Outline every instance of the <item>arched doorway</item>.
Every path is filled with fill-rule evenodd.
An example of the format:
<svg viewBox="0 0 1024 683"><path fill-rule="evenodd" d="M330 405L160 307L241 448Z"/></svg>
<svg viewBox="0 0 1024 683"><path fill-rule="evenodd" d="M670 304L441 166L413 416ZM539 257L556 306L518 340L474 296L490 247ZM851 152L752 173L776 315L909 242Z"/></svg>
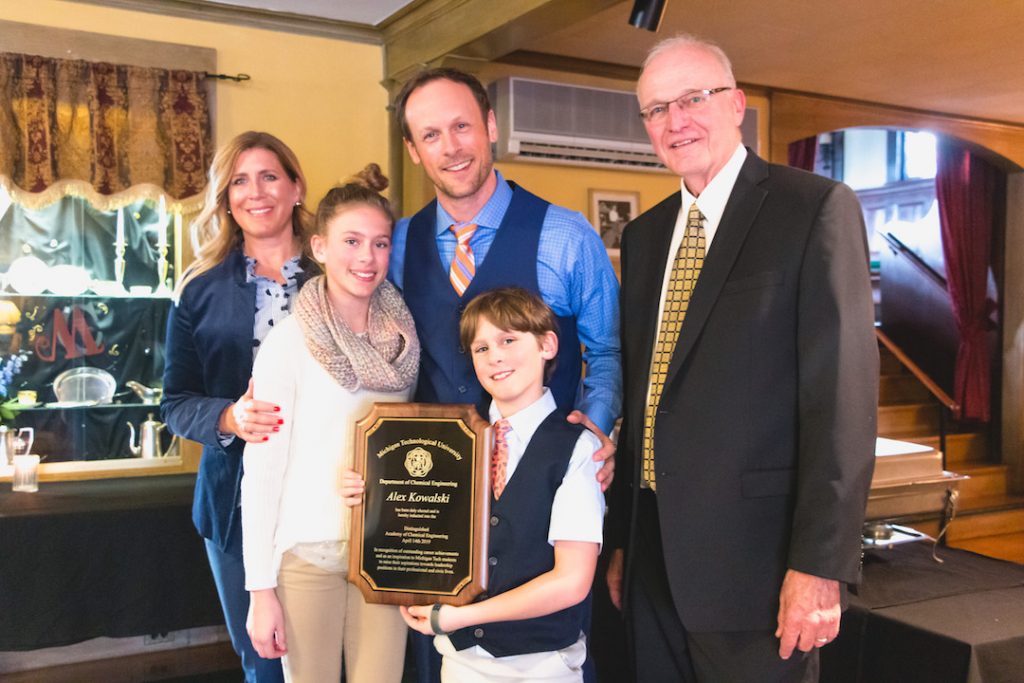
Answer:
<svg viewBox="0 0 1024 683"><path fill-rule="evenodd" d="M831 131L800 140L790 149L790 160L804 160L803 167L816 172L848 183L861 198L878 291L877 315L881 328L950 395L955 397L953 377L964 331L955 318L956 292L950 293L948 268L958 278L962 264L955 249L966 249L950 233L948 173L939 179L947 210L942 222L936 191L936 166L950 168L953 159L986 165L995 180L986 193L973 192L971 208L984 202L988 230L962 234L974 241L966 244L967 252L979 242L985 242L985 261L979 286L984 297L984 340L990 361L986 369L992 421L962 421L956 424L944 451L950 456L949 467L973 475L963 498L968 519L999 515L1013 507L1013 491L1019 490L1022 345L1020 287L1024 263L1013 245L1021 243L1022 187L1020 166L1002 155L951 135L926 129L872 126ZM906 393L880 408L880 433L901 427L885 420L885 411L913 414L918 395ZM966 539L953 544L985 552L991 539ZM897 383L883 375L883 404L886 386ZM959 525L961 533L972 523L966 520ZM951 149L961 150L962 156L949 155ZM944 162L936 162L938 147Z"/></svg>

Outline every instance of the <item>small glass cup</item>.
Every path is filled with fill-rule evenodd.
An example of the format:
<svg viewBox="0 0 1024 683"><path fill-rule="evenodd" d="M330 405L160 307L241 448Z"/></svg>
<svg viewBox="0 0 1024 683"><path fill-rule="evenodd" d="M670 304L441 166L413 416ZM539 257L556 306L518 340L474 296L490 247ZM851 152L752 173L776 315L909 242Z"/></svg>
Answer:
<svg viewBox="0 0 1024 683"><path fill-rule="evenodd" d="M14 471L12 479L12 490L15 492L38 492L38 472L40 460L40 455L23 454L13 456L14 467Z"/></svg>

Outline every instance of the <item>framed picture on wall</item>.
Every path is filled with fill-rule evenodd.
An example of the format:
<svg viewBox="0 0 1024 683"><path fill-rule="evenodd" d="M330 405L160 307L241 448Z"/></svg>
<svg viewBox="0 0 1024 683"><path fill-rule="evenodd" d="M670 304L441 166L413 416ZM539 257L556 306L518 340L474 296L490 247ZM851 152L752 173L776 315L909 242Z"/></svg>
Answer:
<svg viewBox="0 0 1024 683"><path fill-rule="evenodd" d="M768 98L755 94L748 94L745 113L741 128L742 142L763 158L767 158L768 152Z"/></svg>
<svg viewBox="0 0 1024 683"><path fill-rule="evenodd" d="M639 212L639 192L589 189L589 216L592 224L600 236L606 248L613 254L617 254L621 243L622 231L626 224L637 216Z"/></svg>

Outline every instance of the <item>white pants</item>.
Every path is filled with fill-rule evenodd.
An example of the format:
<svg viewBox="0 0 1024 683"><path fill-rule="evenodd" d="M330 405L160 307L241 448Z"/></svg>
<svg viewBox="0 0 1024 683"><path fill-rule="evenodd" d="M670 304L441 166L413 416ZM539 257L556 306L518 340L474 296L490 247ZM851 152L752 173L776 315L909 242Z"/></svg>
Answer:
<svg viewBox="0 0 1024 683"><path fill-rule="evenodd" d="M533 681L543 681L547 683L583 683L582 669L586 656L586 638L582 633L578 641L562 650L502 657L495 657L475 646L460 651L455 649L448 636L437 636L434 641L435 647L443 657L441 673L442 683L529 683Z"/></svg>
<svg viewBox="0 0 1024 683"><path fill-rule="evenodd" d="M389 605L366 605L358 588L348 582L344 573L328 572L286 552L283 557L276 592L284 613L285 632L288 652L282 659L285 679L291 683L320 683L340 680L343 648L348 683L400 683L402 677L407 628L397 607Z"/></svg>

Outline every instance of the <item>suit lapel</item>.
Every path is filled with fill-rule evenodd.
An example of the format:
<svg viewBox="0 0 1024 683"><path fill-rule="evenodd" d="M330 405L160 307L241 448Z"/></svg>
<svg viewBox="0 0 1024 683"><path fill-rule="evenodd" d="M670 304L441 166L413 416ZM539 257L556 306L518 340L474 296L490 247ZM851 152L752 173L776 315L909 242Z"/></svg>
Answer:
<svg viewBox="0 0 1024 683"><path fill-rule="evenodd" d="M657 333L658 308L674 226L681 206L681 193L677 192L668 198L651 213L642 225L634 226L642 229L631 235L634 245L638 239L638 245L629 251L628 276L630 280L630 290L635 291L623 305L636 306L638 311L643 311L643 316L638 325L631 328L631 334L641 334L637 347L645 350L644 373L646 378Z"/></svg>
<svg viewBox="0 0 1024 683"><path fill-rule="evenodd" d="M667 374L665 385L671 384L702 331L745 241L747 235L756 218L767 192L758 185L767 177L768 168L765 162L750 151L740 171L694 289Z"/></svg>

